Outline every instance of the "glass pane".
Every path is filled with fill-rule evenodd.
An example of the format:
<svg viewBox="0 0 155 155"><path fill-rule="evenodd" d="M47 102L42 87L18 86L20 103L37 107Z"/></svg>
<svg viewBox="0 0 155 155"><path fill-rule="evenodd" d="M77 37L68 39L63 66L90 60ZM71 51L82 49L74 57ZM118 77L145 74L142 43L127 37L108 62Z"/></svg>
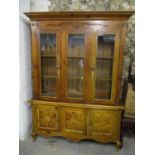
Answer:
<svg viewBox="0 0 155 155"><path fill-rule="evenodd" d="M85 42L85 35L83 34L70 34L68 37L68 74L68 81L67 79L68 87L68 97L82 98L83 96L83 78L84 64L84 60Z"/></svg>
<svg viewBox="0 0 155 155"><path fill-rule="evenodd" d="M109 99L111 95L111 81L105 80L103 80L97 79L95 85L96 89L95 93L95 97L98 99Z"/></svg>
<svg viewBox="0 0 155 155"><path fill-rule="evenodd" d="M56 58L52 58L48 57L47 58L43 57L41 59L41 63L42 67L41 65L42 69L41 68L42 72L42 75L47 75L50 76L48 75L55 76L56 74Z"/></svg>
<svg viewBox="0 0 155 155"><path fill-rule="evenodd" d="M69 57L83 57L84 55L84 42L85 36L82 34L70 34L68 38L68 45L69 49L68 54Z"/></svg>
<svg viewBox="0 0 155 155"><path fill-rule="evenodd" d="M97 59L96 62L96 77L107 79L109 80L110 78L111 80L112 74L113 60L105 60Z"/></svg>
<svg viewBox="0 0 155 155"><path fill-rule="evenodd" d="M101 35L97 36L97 57L103 57L107 58L105 57L111 57L109 58L113 57L114 51L115 35L111 34L106 34L108 35Z"/></svg>
<svg viewBox="0 0 155 155"><path fill-rule="evenodd" d="M81 78L74 77L76 78L72 77L74 78L68 78L68 93L69 97L72 97L79 98L83 96L83 91L82 93L83 89L82 91L83 79Z"/></svg>
<svg viewBox="0 0 155 155"><path fill-rule="evenodd" d="M45 96L56 96L56 79L55 78L43 76L42 79L42 95Z"/></svg>
<svg viewBox="0 0 155 155"><path fill-rule="evenodd" d="M105 35L101 35L97 36L97 45L96 62L96 68L95 73L96 77L95 82L95 98L98 99L110 99L111 97L112 78L113 62L114 51L115 41L115 35L111 34L107 34Z"/></svg>
<svg viewBox="0 0 155 155"><path fill-rule="evenodd" d="M41 55L46 55L44 56L48 55L46 56L50 55L49 56L51 55L56 56L56 34L51 34L44 33L40 34L40 43Z"/></svg>
<svg viewBox="0 0 155 155"><path fill-rule="evenodd" d="M79 59L81 58L76 59L68 58L68 75L71 76L76 76L80 77L83 76L83 69L84 63L84 59Z"/></svg>
<svg viewBox="0 0 155 155"><path fill-rule="evenodd" d="M41 61L41 90L42 96L51 96L55 97L56 95L56 80L57 76L56 63L56 34L42 33L40 35L40 43Z"/></svg>

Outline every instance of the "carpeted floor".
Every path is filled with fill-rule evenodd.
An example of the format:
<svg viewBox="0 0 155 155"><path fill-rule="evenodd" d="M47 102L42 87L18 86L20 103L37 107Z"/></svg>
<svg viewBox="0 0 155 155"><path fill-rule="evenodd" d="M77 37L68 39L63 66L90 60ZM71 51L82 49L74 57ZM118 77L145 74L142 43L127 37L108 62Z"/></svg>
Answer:
<svg viewBox="0 0 155 155"><path fill-rule="evenodd" d="M48 138L44 138L39 136L34 143L31 138L30 136L26 141L20 141L19 146L19 155L134 155L135 153L135 139L130 137L125 136L124 139L124 143L122 149L118 151L116 150L115 145L111 144L101 144L93 141L85 140L82 141L77 143L70 142L63 138L59 137Z"/></svg>

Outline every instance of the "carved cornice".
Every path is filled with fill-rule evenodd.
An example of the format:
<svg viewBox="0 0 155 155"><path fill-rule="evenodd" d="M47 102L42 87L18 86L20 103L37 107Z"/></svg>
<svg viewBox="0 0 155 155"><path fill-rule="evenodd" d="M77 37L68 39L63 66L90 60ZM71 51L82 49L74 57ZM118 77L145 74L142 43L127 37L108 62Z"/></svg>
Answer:
<svg viewBox="0 0 155 155"><path fill-rule="evenodd" d="M125 21L129 19L128 18L134 14L134 11L108 11L102 12L104 11L88 12L89 11L85 12L84 11L82 12L28 12L24 13L25 15L31 19L31 21L50 20L58 20L63 19L68 20L72 19L73 20L90 20L94 19L95 20L121 20Z"/></svg>

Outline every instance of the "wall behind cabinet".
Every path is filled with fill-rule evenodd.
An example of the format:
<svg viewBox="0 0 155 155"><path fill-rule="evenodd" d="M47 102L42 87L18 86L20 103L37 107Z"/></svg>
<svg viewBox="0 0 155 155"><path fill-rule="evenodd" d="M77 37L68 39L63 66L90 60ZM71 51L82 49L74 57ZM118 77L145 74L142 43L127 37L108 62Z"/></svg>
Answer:
<svg viewBox="0 0 155 155"><path fill-rule="evenodd" d="M24 16L23 12L26 11L30 11L30 0L20 0L19 3L20 7L19 12L19 59L20 65L19 80L20 78L19 84L20 88L19 89L20 94L19 95L19 138L20 140L24 140L29 136L32 122L31 113L31 107L26 102L32 98L32 94L31 73L31 48L30 29L30 24L26 17Z"/></svg>

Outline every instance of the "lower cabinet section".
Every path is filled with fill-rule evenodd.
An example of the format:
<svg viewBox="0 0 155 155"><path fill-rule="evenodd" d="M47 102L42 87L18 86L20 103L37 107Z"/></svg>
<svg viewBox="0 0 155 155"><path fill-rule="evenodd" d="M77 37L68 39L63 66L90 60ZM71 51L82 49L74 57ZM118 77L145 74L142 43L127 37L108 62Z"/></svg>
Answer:
<svg viewBox="0 0 155 155"><path fill-rule="evenodd" d="M75 141L79 141L83 139L92 139L99 142L103 143L110 142L114 142L118 144L116 145L121 145L120 138L121 112L122 114L123 107L119 106L104 106L98 105L100 106L94 105L72 104L58 103L48 102L48 104L43 102L38 101L34 101L32 102L33 120L33 130L32 134L34 139L38 134L49 137L52 136L62 136L70 140Z"/></svg>

